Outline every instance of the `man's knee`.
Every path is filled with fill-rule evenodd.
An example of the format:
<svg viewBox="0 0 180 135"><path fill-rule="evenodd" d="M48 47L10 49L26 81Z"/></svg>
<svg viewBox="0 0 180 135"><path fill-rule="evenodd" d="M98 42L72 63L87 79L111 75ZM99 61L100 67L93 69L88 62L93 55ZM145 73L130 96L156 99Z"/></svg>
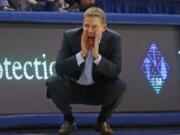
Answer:
<svg viewBox="0 0 180 135"><path fill-rule="evenodd" d="M123 92L125 91L127 86L125 82L119 78L112 81L114 82L112 84L114 88L115 89L120 91Z"/></svg>
<svg viewBox="0 0 180 135"><path fill-rule="evenodd" d="M126 90L126 86L127 87L125 82L122 80L118 78L119 79L112 80L110 90L109 88L109 92L113 95L114 98L118 96L118 97L123 95Z"/></svg>
<svg viewBox="0 0 180 135"><path fill-rule="evenodd" d="M51 76L47 79L45 85L46 83L47 91L47 98L51 98L51 96L57 94L57 93L60 89L59 88L63 85L63 81L61 77L57 75L53 75L55 76Z"/></svg>
<svg viewBox="0 0 180 135"><path fill-rule="evenodd" d="M47 87L52 87L58 84L59 83L63 82L62 81L61 77L57 75L53 75L55 76L50 76L46 81L46 83L45 83Z"/></svg>

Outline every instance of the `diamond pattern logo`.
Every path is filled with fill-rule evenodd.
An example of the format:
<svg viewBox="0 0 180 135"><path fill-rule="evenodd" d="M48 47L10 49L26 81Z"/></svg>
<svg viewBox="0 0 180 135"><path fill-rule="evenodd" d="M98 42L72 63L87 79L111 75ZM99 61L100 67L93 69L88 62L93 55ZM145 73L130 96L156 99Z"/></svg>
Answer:
<svg viewBox="0 0 180 135"><path fill-rule="evenodd" d="M153 89L156 94L160 94L161 89L163 86L168 75L169 70L169 66L160 52L160 51L155 43L152 43L149 49L146 57L145 58L141 68L146 77L150 84L153 88Z"/></svg>

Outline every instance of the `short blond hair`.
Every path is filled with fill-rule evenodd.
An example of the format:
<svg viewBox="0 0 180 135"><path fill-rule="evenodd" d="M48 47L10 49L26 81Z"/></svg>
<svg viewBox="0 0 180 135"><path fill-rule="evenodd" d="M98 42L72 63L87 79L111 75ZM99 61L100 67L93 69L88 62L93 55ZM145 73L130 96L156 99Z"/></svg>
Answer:
<svg viewBox="0 0 180 135"><path fill-rule="evenodd" d="M102 23L106 24L106 17L105 12L100 8L96 7L92 7L90 8L89 8L85 11L84 16L84 18L88 16L95 16L100 18L102 22Z"/></svg>

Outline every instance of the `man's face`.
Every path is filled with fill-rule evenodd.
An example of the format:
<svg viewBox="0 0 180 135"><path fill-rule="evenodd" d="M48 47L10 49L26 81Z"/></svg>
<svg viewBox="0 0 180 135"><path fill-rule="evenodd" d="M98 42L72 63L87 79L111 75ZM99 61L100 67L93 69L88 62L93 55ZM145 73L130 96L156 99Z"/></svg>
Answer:
<svg viewBox="0 0 180 135"><path fill-rule="evenodd" d="M99 33L99 37L102 33L103 32L104 32L106 28L106 24L102 23L101 19L99 17L93 16L87 16L84 18L83 27L83 31L86 31L89 38L94 38L97 31Z"/></svg>

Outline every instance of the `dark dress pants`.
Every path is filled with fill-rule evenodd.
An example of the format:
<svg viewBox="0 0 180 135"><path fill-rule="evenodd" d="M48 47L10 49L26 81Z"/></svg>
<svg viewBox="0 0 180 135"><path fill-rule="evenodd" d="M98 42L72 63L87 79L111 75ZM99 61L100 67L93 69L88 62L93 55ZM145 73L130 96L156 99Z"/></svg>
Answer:
<svg viewBox="0 0 180 135"><path fill-rule="evenodd" d="M68 121L74 120L72 114L70 105L72 104L76 104L97 105L102 105L100 114L97 121L106 121L107 118L111 117L112 113L117 107L120 103L123 94L126 88L126 84L120 79L115 79L102 81L101 83L96 83L92 85L81 85L77 83L74 81L68 81L61 78L61 77L57 75L51 77L46 81L47 91L47 97L52 99L52 100L59 109L64 115L65 120L70 120Z"/></svg>

